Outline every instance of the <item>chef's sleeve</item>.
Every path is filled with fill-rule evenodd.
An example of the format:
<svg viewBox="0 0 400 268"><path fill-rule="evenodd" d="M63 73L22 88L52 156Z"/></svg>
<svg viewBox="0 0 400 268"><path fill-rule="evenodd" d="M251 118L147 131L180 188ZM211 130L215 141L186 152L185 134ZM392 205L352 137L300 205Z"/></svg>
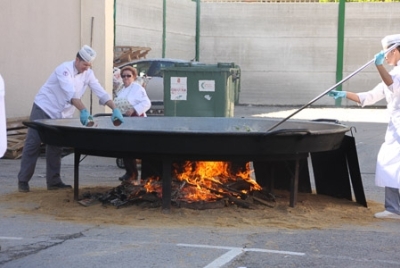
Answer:
<svg viewBox="0 0 400 268"><path fill-rule="evenodd" d="M363 107L369 105L371 105L385 98L384 89L385 85L381 81L376 87L371 90L366 92L358 93L357 94L359 97L360 101L360 105Z"/></svg>
<svg viewBox="0 0 400 268"><path fill-rule="evenodd" d="M111 98L110 96L101 85L98 80L95 76L92 70L89 69L88 71L90 71L88 78L88 84L92 91L99 99L99 104L101 105L105 105L105 103L112 99Z"/></svg>

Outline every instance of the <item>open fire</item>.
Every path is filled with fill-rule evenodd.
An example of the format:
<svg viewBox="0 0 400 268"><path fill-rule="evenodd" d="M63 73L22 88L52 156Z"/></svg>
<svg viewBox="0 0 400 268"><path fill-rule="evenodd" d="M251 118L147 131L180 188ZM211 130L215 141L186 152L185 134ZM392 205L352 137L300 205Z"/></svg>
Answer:
<svg viewBox="0 0 400 268"><path fill-rule="evenodd" d="M197 209L216 208L226 206L230 204L235 204L239 206L249 208L253 206L255 201L265 205L272 206L270 202L274 202L274 198L270 193L266 193L260 185L252 179L251 175L254 171L250 169L250 163L248 162L238 167L231 162L219 162L199 161L195 162L187 161L182 163L175 163L173 170L172 190L171 201L179 207L184 207ZM99 199L103 204L110 203L118 207L129 204L141 204L145 203L151 207L160 206L162 195L162 183L159 177L152 177L147 179L139 181L126 181L117 187L100 196Z"/></svg>
<svg viewBox="0 0 400 268"><path fill-rule="evenodd" d="M182 172L179 172L180 168L176 167L174 170L174 177L184 185L188 185L190 187L183 187L182 192L182 199L188 202L199 201L214 201L223 198L224 194L227 194L231 185L240 181L244 181L247 182L246 186L242 189L235 189L246 195L251 190L261 190L261 188L250 176L251 172L249 163L246 163L245 170L239 170L236 174L232 173L232 169L230 166L231 162L205 162L207 161L192 162L188 161L183 164Z"/></svg>

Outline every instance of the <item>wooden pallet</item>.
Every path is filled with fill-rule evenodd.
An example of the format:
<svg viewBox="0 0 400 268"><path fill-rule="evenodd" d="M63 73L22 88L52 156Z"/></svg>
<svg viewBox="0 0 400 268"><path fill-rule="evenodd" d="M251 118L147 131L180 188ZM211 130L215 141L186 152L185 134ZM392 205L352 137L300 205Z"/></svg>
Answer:
<svg viewBox="0 0 400 268"><path fill-rule="evenodd" d="M135 60L141 59L146 57L148 53L151 49L150 47L146 47L128 46L115 46L114 49L114 67L120 66L121 64L129 62Z"/></svg>
<svg viewBox="0 0 400 268"><path fill-rule="evenodd" d="M29 121L29 117L20 117L22 118L7 119L7 148L3 158L8 159L18 159L22 157L22 151L26 140L26 136L28 129L22 122L25 121ZM70 154L74 152L74 149L69 147L64 147L62 153L62 157ZM45 154L45 144L41 143L40 154Z"/></svg>
<svg viewBox="0 0 400 268"><path fill-rule="evenodd" d="M18 159L20 158L22 154L22 150L26 139L27 127L23 125L22 121L26 121L30 119L27 117L20 117L22 118L7 119L7 149L3 157L3 158L10 159Z"/></svg>

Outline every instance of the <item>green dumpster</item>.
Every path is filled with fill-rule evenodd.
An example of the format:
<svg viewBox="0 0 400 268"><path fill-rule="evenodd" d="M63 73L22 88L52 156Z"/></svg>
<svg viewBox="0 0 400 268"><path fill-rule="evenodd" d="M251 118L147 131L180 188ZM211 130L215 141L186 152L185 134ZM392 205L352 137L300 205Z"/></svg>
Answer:
<svg viewBox="0 0 400 268"><path fill-rule="evenodd" d="M234 117L234 104L238 102L240 87L240 68L233 63L204 64L196 63L177 63L173 66L163 69L164 79L164 116L221 117Z"/></svg>

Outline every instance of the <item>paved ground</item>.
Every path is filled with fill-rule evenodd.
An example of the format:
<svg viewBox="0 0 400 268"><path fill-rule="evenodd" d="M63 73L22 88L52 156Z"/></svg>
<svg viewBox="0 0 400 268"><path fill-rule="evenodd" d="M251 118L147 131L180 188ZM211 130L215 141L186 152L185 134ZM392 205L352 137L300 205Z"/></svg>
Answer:
<svg viewBox="0 0 400 268"><path fill-rule="evenodd" d="M7 267L148 267L249 267L400 267L400 256L398 252L399 222L392 220L382 221L372 226L345 226L341 228L324 230L285 230L273 228L238 230L234 228L192 228L188 227L172 228L168 226L161 229L112 225L94 225L70 223L43 216L10 215L4 213L4 204L0 204L0 267ZM353 109L308 109L299 113L296 118L314 119L321 118L339 119L343 123L355 127L354 132L366 196L368 200L383 201L383 190L373 185L376 155L383 140L386 125L384 110L376 109L369 110ZM85 185L111 185L124 172L115 165L115 159L89 156L81 163L80 170L87 178ZM20 161L0 159L0 195L16 191L16 177ZM294 111L291 107L265 107L237 106L235 110L235 116L263 116L284 118ZM32 187L45 187L45 164L42 158L38 161L37 169L31 183ZM73 158L71 154L63 159L63 175L66 182L72 183L73 171Z"/></svg>

